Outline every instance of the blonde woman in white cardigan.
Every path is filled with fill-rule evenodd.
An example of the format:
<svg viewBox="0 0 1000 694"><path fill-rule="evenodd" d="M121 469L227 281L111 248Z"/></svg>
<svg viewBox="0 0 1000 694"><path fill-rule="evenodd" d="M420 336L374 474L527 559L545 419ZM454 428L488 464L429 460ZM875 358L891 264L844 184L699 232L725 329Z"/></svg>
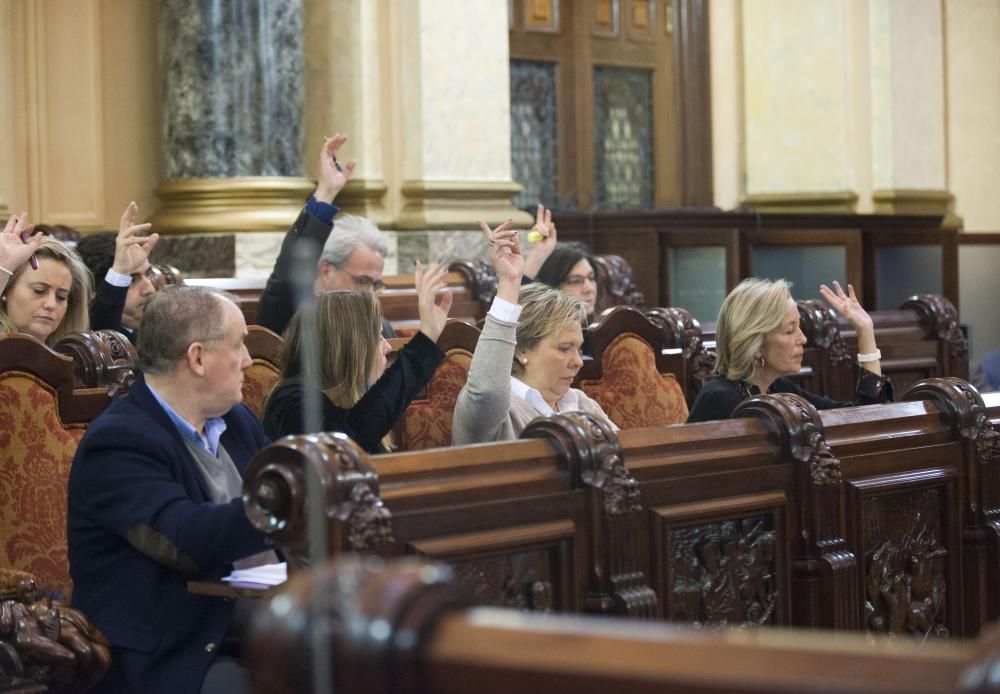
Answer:
<svg viewBox="0 0 1000 694"><path fill-rule="evenodd" d="M538 283L521 286L524 262L516 232L509 221L492 230L484 223L480 223L489 245L489 255L498 276L497 294L489 311L472 360L467 383L459 394L453 419L452 439L455 445L516 439L531 420L539 416L570 411L582 411L596 416L618 430L596 402L571 385L583 363L581 353L587 310L581 299Z"/></svg>

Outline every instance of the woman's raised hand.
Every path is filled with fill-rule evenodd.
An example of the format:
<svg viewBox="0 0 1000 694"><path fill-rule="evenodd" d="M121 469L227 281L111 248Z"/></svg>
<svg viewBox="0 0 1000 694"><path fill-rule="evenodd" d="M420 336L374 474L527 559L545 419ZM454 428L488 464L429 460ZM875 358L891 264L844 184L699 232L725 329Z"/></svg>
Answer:
<svg viewBox="0 0 1000 694"><path fill-rule="evenodd" d="M420 321L420 331L433 341L437 340L445 326L452 303L453 297L452 293L447 291L437 294L447 286L447 269L442 263L430 263L425 267L417 260L415 272L415 285L418 296L418 309Z"/></svg>
<svg viewBox="0 0 1000 694"><path fill-rule="evenodd" d="M130 275L140 270L159 239L159 235L154 233L147 236L142 235L152 227L150 223L135 224L135 220L138 210L136 202L130 202L121 216L119 230L116 240L116 246L112 269L116 272L123 275ZM98 282L105 278L93 278Z"/></svg>
<svg viewBox="0 0 1000 694"><path fill-rule="evenodd" d="M838 281L833 281L833 289L824 284L820 285L820 292L824 299L833 309L847 320L858 333L873 332L873 321L857 299L852 285L848 283L848 290L846 294Z"/></svg>
<svg viewBox="0 0 1000 694"><path fill-rule="evenodd" d="M519 288L524 269L524 260L520 247L517 233L513 228L513 220L509 220L492 230L485 222L480 220L479 223L488 243L490 259L497 273L499 283L516 284Z"/></svg>
<svg viewBox="0 0 1000 694"><path fill-rule="evenodd" d="M524 274L528 277L534 279L547 259L555 249L557 241L557 230L550 210L539 204L537 210L535 223L528 235L528 241L532 243L525 260Z"/></svg>
<svg viewBox="0 0 1000 694"><path fill-rule="evenodd" d="M27 225L27 212L22 212L21 215L12 215L8 218L5 228L0 236L0 266L8 272L0 272L0 282L5 283L18 268L29 259L42 243L43 236L41 232L32 234L33 228Z"/></svg>

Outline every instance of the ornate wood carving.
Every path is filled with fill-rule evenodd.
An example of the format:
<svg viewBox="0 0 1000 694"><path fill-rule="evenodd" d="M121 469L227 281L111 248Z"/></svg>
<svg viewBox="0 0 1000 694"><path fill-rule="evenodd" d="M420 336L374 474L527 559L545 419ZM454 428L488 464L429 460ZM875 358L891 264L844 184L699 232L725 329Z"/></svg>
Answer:
<svg viewBox="0 0 1000 694"><path fill-rule="evenodd" d="M149 276L157 290L169 285L184 285L182 273L176 268L170 265L155 264L150 266Z"/></svg>
<svg viewBox="0 0 1000 694"><path fill-rule="evenodd" d="M397 560L388 571L383 560L377 557L345 556L321 568L292 577L285 591L257 613L247 642L246 657L254 666L251 670L252 689L257 692L312 692L316 668L329 675L328 691L380 694L424 690L416 679L418 651L443 615L469 605L468 595L454 585L451 567L409 559Z"/></svg>
<svg viewBox="0 0 1000 694"><path fill-rule="evenodd" d="M686 309L675 307L663 308L657 307L644 311L647 318L667 333L669 347L682 349L685 357L690 363L693 392L697 392L713 375L717 359L716 352L706 347L702 339L702 329L699 321Z"/></svg>
<svg viewBox="0 0 1000 694"><path fill-rule="evenodd" d="M632 268L625 259L617 255L601 255L593 257L599 288L598 295L599 309L620 305L641 308L645 303L644 295L635 283Z"/></svg>
<svg viewBox="0 0 1000 694"><path fill-rule="evenodd" d="M836 313L823 302L818 300L800 300L796 302L800 318L800 325L808 340L807 346L814 346L827 351L830 366L839 366L850 363L851 359L845 342L840 333Z"/></svg>
<svg viewBox="0 0 1000 694"><path fill-rule="evenodd" d="M865 532L865 610L866 626L870 631L885 632L892 636L906 635L947 637L949 632L946 626L946 561L949 553L942 543L940 522L942 501L940 490L932 489L908 494L883 495L866 500L864 504Z"/></svg>
<svg viewBox="0 0 1000 694"><path fill-rule="evenodd" d="M54 351L70 356L74 362L74 369L77 385L81 387L106 387L110 397L114 398L128 391L135 379L138 369L138 355L133 345L123 334L112 330L71 333L54 346Z"/></svg>
<svg viewBox="0 0 1000 694"><path fill-rule="evenodd" d="M671 609L670 620L688 622L697 627L746 626L773 624L779 591L775 558L775 533L769 516L750 517L676 529L671 534L673 578L670 599Z"/></svg>
<svg viewBox="0 0 1000 694"><path fill-rule="evenodd" d="M642 509L638 483L624 464L621 446L613 431L603 422L587 414L578 412L538 418L527 427L520 438L544 438L553 441L568 464L575 486L592 489L593 522L591 580L592 584L587 606L593 611L618 613L644 618L655 618L657 599L641 567L639 535Z"/></svg>
<svg viewBox="0 0 1000 694"><path fill-rule="evenodd" d="M327 556L344 551L386 551L393 543L391 515L378 496L378 477L363 451L343 433L324 433L315 435L284 438L260 451L251 462L244 477L244 496L248 518L262 532L270 536L282 548L292 569L301 569L309 564L308 516L309 482L319 485L314 498L321 499L327 526Z"/></svg>
<svg viewBox="0 0 1000 694"><path fill-rule="evenodd" d="M483 316L487 312L496 293L497 279L495 271L489 262L479 259L462 259L454 262L448 267L449 271L457 272L463 276L464 282L471 296L480 303Z"/></svg>
<svg viewBox="0 0 1000 694"><path fill-rule="evenodd" d="M920 294L912 297L901 305L899 309L914 309L920 317L921 323L928 335L934 335L939 339L947 341L950 346L952 355L959 358L965 358L968 353L968 342L959 326L958 313L953 304L943 296L934 294Z"/></svg>
<svg viewBox="0 0 1000 694"><path fill-rule="evenodd" d="M11 670L10 674L44 685L52 692L76 692L88 690L105 675L111 664L110 644L82 613L59 602L39 596L34 578L28 573L0 568L0 662L7 663L0 672Z"/></svg>
<svg viewBox="0 0 1000 694"><path fill-rule="evenodd" d="M550 578L553 572L546 552L542 550L514 555L506 555L453 562L457 582L469 589L474 603L526 610L549 611L553 609L553 586Z"/></svg>
<svg viewBox="0 0 1000 694"><path fill-rule="evenodd" d="M842 489L841 463L833 454L825 440L819 414L807 400L794 394L760 395L741 404L733 415L740 417L758 417L777 433L785 456L797 463L795 476L799 500L796 534L799 539L797 551L796 572L801 577L820 578L819 595L824 597L822 603L824 628L859 629L861 610L857 558L848 548L839 524Z"/></svg>

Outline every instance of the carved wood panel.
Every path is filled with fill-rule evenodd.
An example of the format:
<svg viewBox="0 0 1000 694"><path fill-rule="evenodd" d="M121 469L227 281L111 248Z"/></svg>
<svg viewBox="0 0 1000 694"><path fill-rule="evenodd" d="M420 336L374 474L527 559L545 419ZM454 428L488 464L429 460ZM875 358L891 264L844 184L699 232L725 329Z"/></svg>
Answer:
<svg viewBox="0 0 1000 694"><path fill-rule="evenodd" d="M654 554L654 576L666 619L690 624L696 627L749 626L753 627L788 623L788 588L785 584L786 546L784 494L776 493L655 509Z"/></svg>
<svg viewBox="0 0 1000 694"><path fill-rule="evenodd" d="M861 578L863 585L864 624L867 630L887 634L891 637L944 638L960 632L962 623L956 600L961 591L960 580L961 545L958 534L957 473L939 470L872 477L850 482L848 488L847 519L856 555L862 557Z"/></svg>
<svg viewBox="0 0 1000 694"><path fill-rule="evenodd" d="M408 552L447 562L454 567L456 579L471 595L476 604L542 611L577 611L573 547L574 525L567 521L556 521L503 530L471 533L411 542L407 547Z"/></svg>

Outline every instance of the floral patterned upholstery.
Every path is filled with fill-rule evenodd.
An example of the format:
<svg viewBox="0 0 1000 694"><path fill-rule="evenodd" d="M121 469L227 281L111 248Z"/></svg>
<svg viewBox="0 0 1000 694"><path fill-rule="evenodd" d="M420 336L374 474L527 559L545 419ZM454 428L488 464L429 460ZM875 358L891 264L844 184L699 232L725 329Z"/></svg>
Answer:
<svg viewBox="0 0 1000 694"><path fill-rule="evenodd" d="M673 375L660 373L657 369L655 355L651 347L645 340L631 333L624 333L615 338L602 353L602 377L597 380L582 380L579 387L588 395L597 401L612 420L623 429L682 423L687 421L688 409L682 388Z"/></svg>
<svg viewBox="0 0 1000 694"><path fill-rule="evenodd" d="M243 401L259 419L263 417L264 405L268 396L280 378L280 371L275 365L264 359L254 358L251 365L244 373L244 380L242 388Z"/></svg>
<svg viewBox="0 0 1000 694"><path fill-rule="evenodd" d="M400 450L413 450L451 446L452 419L458 395L465 384L471 363L472 355L467 349L449 349L426 389L426 398L413 401L405 412L400 425L396 429L396 440Z"/></svg>
<svg viewBox="0 0 1000 694"><path fill-rule="evenodd" d="M36 576L40 589L59 591L68 601L72 588L68 569L66 527L67 521L67 489L70 466L77 447L86 429L86 424L65 424L60 420L57 393L35 375L12 370L0 373L0 419L5 423L0 432L0 565L28 572Z"/></svg>

